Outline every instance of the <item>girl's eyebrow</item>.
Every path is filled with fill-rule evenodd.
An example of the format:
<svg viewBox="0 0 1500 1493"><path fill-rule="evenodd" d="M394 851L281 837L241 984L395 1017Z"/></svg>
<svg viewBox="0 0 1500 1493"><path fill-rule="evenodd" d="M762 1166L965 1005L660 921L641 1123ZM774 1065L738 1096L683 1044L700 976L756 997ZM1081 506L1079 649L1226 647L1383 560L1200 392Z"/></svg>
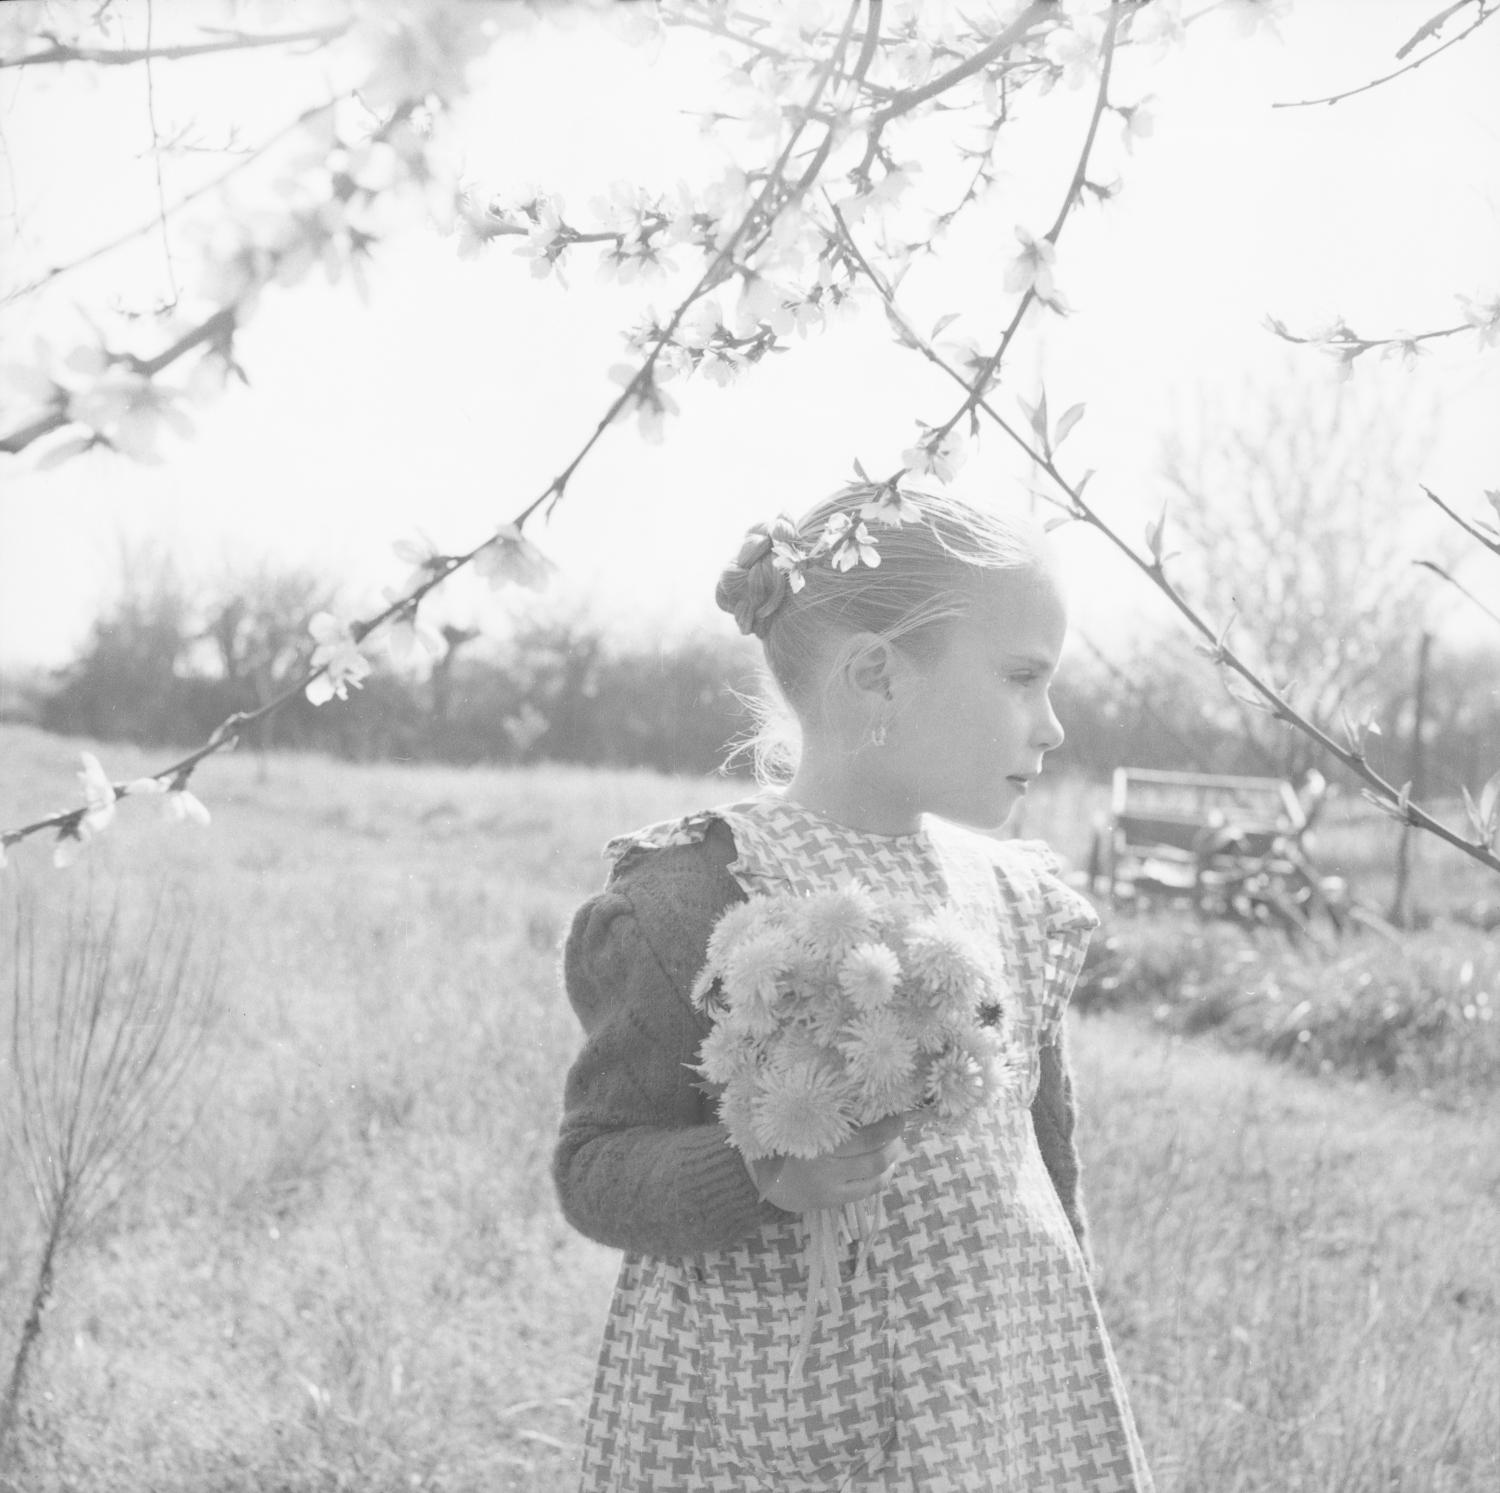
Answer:
<svg viewBox="0 0 1500 1493"><path fill-rule="evenodd" d="M1006 664L1017 665L1043 670L1049 670L1056 667L1057 660L1035 655L1004 653L1000 656Z"/></svg>

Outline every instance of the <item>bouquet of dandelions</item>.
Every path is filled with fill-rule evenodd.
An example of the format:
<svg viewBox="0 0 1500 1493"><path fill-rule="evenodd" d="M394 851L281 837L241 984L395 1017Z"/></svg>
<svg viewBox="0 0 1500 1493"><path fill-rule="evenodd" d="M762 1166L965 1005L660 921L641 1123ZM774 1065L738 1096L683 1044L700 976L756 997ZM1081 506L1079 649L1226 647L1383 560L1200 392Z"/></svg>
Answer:
<svg viewBox="0 0 1500 1493"><path fill-rule="evenodd" d="M775 1156L814 1158L834 1150L858 1128L893 1115L910 1115L916 1123L957 1128L1011 1078L1011 1050L999 961L952 912L929 913L894 898L878 898L853 881L835 890L806 895L756 896L727 910L709 937L706 965L694 985L693 1001L714 1020L694 1065L717 1100L731 1142L748 1161ZM884 1224L879 1197L841 1208L807 1212L808 1294L794 1368L804 1360L819 1309L839 1309L840 1255L852 1238L860 1241L857 1269L863 1268L871 1241Z"/></svg>

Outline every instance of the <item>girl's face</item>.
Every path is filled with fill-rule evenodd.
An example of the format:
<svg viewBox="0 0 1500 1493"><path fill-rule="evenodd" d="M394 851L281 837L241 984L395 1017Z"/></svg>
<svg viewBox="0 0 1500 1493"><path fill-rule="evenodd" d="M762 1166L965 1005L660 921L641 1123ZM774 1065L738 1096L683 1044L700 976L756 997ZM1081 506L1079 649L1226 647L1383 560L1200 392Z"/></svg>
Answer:
<svg viewBox="0 0 1500 1493"><path fill-rule="evenodd" d="M1051 706L1050 691L1066 633L1066 611L1057 580L1044 562L1026 569L991 573L981 579L974 607L948 629L946 646L935 662L924 666L908 660L893 683L893 709L886 746L875 753L880 775L897 798L905 797L913 813L927 812L980 829L998 829L1041 771L1045 754L1062 743L1065 734Z"/></svg>

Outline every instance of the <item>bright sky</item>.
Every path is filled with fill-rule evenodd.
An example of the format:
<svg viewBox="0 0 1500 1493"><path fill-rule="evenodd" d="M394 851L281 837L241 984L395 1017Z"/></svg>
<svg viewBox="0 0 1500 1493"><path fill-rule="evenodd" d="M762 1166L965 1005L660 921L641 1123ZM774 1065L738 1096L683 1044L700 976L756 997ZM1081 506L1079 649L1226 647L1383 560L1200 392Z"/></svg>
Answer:
<svg viewBox="0 0 1500 1493"><path fill-rule="evenodd" d="M1330 108L1270 110L1271 101L1321 95L1391 70L1393 50L1438 6L1432 0L1300 0L1274 37L1242 38L1225 18L1198 26L1185 53L1148 65L1123 65L1116 98L1155 94L1155 132L1124 157L1111 139L1104 155L1125 183L1115 203L1076 218L1064 235L1057 277L1076 314L1033 337L1017 362L1029 394L1040 376L1054 412L1082 400L1089 413L1066 447L1073 471L1099 468L1089 496L1134 539L1161 499L1155 470L1162 441L1202 396L1227 416L1252 380L1295 380L1315 393L1331 379L1317 354L1292 357L1262 327L1267 312L1305 329L1343 313L1359 331L1415 330L1454 322L1457 292L1487 299L1500 290L1500 25L1385 88ZM195 439L171 445L158 468L97 454L40 473L29 458L0 460L0 666L66 659L119 579L121 546L173 554L190 577L264 557L344 576L356 611L407 573L389 546L420 526L445 550L467 549L546 487L600 417L614 389L605 376L648 293L596 285L581 252L570 290L534 279L506 245L467 261L432 229L408 232L381 255L369 305L318 278L268 296L238 348L253 384L202 410ZM893 470L918 418L939 422L956 406L949 386L892 342L877 309L747 373L735 388L674 384L683 413L656 447L628 428L608 433L537 540L563 566L563 596L582 597L632 635L709 623L716 573L752 520L805 507L844 480L856 455L872 473ZM621 178L660 187L716 171L717 151L685 111L714 94L704 50L683 34L634 49L590 21L505 41L483 68L458 133L468 171L489 190L554 185L579 207ZM130 67L82 86L69 69L0 72L1 185L20 212L0 279L6 289L154 212L143 70ZM914 274L906 288L919 321L958 309L987 332L1018 219L1045 228L1072 163L1087 97L1059 90L1030 135L1017 135L1013 170L974 235L955 241L938 273ZM1500 480L1500 353L1464 335L1385 382L1435 435L1417 478L1471 512ZM283 59L271 91L264 57L157 66L152 101L160 130L195 119L205 141L256 140L301 107ZM165 283L161 238L155 237L0 312L4 362L25 361L31 334L61 325L90 299L148 297ZM1095 536L1071 526L1058 535L1074 578L1075 622L1102 645L1164 611L1156 596ZM1016 463L990 435L958 478L975 495L1018 490ZM168 198L223 159L168 160ZM467 620L480 602L468 588L437 613ZM178 273L191 275L191 245L176 238Z"/></svg>

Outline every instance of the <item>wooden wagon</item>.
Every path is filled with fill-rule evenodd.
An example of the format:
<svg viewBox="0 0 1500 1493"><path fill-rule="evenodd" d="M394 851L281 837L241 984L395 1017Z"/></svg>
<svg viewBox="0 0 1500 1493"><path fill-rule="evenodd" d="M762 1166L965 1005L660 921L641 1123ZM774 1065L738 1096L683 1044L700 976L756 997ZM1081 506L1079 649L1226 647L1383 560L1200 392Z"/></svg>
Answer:
<svg viewBox="0 0 1500 1493"><path fill-rule="evenodd" d="M1342 882L1318 875L1302 843L1324 786L1318 778L1300 794L1284 779L1121 768L1114 773L1110 817L1096 825L1089 865L1090 888L1108 902L1167 897L1191 901L1200 911L1307 931L1310 914L1323 913L1336 927L1341 925Z"/></svg>

